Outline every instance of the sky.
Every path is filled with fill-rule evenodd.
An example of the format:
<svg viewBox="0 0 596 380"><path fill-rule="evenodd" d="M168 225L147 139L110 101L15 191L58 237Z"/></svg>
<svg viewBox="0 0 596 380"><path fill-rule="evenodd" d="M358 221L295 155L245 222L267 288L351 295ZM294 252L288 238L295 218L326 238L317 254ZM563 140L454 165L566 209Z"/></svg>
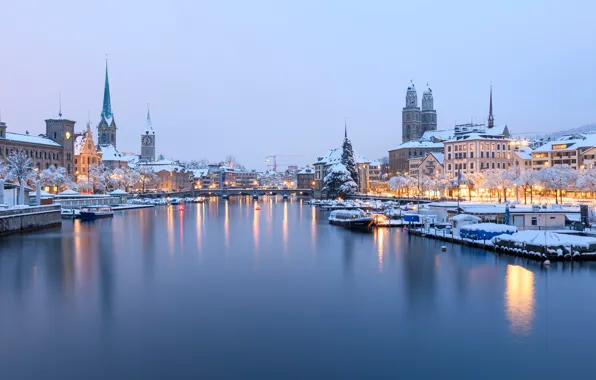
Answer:
<svg viewBox="0 0 596 380"><path fill-rule="evenodd" d="M410 79L416 85L420 101L426 82L432 87L439 129L453 128L454 123L486 122L490 84L493 88L495 123L508 125L512 133L544 133L596 123L596 25L593 21L596 5L593 1L415 1L343 1L309 0L193 1L107 0L92 2L60 0L52 1L4 1L0 37L0 110L10 132L44 133L44 118L57 117L61 93L63 116L77 121L77 130L85 129L89 113L95 134L101 111L106 53L108 57L112 107L118 127L118 150L138 153L149 102L158 152L169 158L222 160L230 153L248 168L265 169L266 156L277 155L281 169L283 164L305 165L342 143L345 119L355 152L375 160L401 143L401 113Z"/></svg>

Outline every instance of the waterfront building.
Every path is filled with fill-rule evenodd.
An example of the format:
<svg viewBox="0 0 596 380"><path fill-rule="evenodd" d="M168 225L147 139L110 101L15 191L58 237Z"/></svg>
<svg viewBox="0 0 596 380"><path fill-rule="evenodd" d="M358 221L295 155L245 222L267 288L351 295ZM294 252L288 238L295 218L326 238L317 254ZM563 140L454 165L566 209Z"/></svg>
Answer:
<svg viewBox="0 0 596 380"><path fill-rule="evenodd" d="M588 167L594 167L594 156L596 153L596 134L573 134L564 136L556 140L550 141L539 147L532 152L532 168L537 170L555 165L566 165L576 169Z"/></svg>
<svg viewBox="0 0 596 380"><path fill-rule="evenodd" d="M370 161L365 158L361 156L356 156L356 166L358 173L358 191L361 193L367 193L370 189Z"/></svg>
<svg viewBox="0 0 596 380"><path fill-rule="evenodd" d="M155 189L165 191L174 191L192 189L194 184L193 172L187 170L177 162L163 159L165 160L161 160L150 162L139 162L137 167L144 167L151 168L158 178L157 182L155 185Z"/></svg>
<svg viewBox="0 0 596 380"><path fill-rule="evenodd" d="M532 165L532 154L533 150L528 146L521 146L517 145L517 141L512 144L513 145L513 149L512 153L514 158L516 168L522 168L531 169Z"/></svg>
<svg viewBox="0 0 596 380"><path fill-rule="evenodd" d="M429 87L423 94L422 103L422 110L418 105L418 101L416 89L413 83L408 88L406 94L406 102L405 106L402 110L402 143L419 140L425 132L437 129L437 116L434 104L432 91Z"/></svg>
<svg viewBox="0 0 596 380"><path fill-rule="evenodd" d="M444 170L447 175L451 177L455 176L459 170L463 173L471 173L478 172L489 169L505 169L511 167L514 162L512 154L511 138L507 126L502 127L496 126L488 128L483 124L466 124L456 126L456 134L454 138L445 142Z"/></svg>
<svg viewBox="0 0 596 380"><path fill-rule="evenodd" d="M296 183L297 183L296 187L300 189L314 189L315 179L315 173L314 169L310 167L305 168L301 169L296 172Z"/></svg>
<svg viewBox="0 0 596 380"><path fill-rule="evenodd" d="M511 167L514 162L514 158L512 154L512 145L514 141L511 137L507 126L495 126L494 121L492 97L492 87L491 85L489 105L488 125L471 123L456 125L453 138L444 142L444 171L448 176L453 177L457 174L458 170L464 173L472 173L490 169L505 169Z"/></svg>
<svg viewBox="0 0 596 380"><path fill-rule="evenodd" d="M140 161L149 162L156 160L155 136L155 132L153 128L149 108L147 112L146 126L144 130L141 135L141 150Z"/></svg>
<svg viewBox="0 0 596 380"><path fill-rule="evenodd" d="M226 167L220 169L221 177L220 183L224 185L224 187L247 188L253 188L258 186L257 173L256 171L250 171Z"/></svg>
<svg viewBox="0 0 596 380"><path fill-rule="evenodd" d="M89 168L93 165L101 163L101 157L93 140L90 121L88 122L86 131L82 133L76 133L74 140L74 158L75 176L82 175L87 175Z"/></svg>
<svg viewBox="0 0 596 380"><path fill-rule="evenodd" d="M442 175L444 171L443 160L444 162L444 154L442 153L433 152L426 155L422 160L418 168L418 174L422 176L432 177Z"/></svg>
<svg viewBox="0 0 596 380"><path fill-rule="evenodd" d="M8 127L5 122L0 121L0 160L6 160L10 153L21 149L26 152L31 159L33 166L39 170L47 169L52 165L65 167L68 174L73 174L74 166L74 129L75 121L63 119L60 111L59 119L49 119L45 120L46 127L45 134L31 135L28 130L24 134L11 132L7 131Z"/></svg>

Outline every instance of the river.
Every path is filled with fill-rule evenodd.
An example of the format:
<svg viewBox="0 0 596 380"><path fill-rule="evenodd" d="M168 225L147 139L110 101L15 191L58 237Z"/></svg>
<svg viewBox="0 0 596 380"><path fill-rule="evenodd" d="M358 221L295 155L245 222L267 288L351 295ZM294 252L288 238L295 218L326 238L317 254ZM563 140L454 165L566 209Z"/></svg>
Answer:
<svg viewBox="0 0 596 380"><path fill-rule="evenodd" d="M596 263L553 263L549 270L534 262L452 244L441 253L442 242L410 235L398 229L380 229L367 235L328 225L327 214L293 199L265 198L259 201L261 211L254 211L254 201L247 199L223 201L214 199L203 204L117 212L115 218L88 222L65 220L61 229L0 237L0 379L56 378L65 379L199 378L208 379L368 379L423 378L587 378L591 364L596 313Z"/></svg>

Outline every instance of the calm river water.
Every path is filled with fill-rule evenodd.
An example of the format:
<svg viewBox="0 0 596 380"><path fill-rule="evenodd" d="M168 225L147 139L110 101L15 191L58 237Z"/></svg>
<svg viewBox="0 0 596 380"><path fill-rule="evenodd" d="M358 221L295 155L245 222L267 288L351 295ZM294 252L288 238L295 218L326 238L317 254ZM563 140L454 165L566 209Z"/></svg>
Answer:
<svg viewBox="0 0 596 380"><path fill-rule="evenodd" d="M596 350L596 264L556 263L546 270L540 264L451 244L446 252L440 252L441 242L408 235L400 230L380 230L370 234L356 233L326 224L328 214L302 204L299 200L261 199L261 211L255 211L253 200L210 201L204 204L118 212L113 219L91 222L65 221L61 229L0 238L0 379L131 379L136 378L253 379L534 378L592 378L592 350Z"/></svg>

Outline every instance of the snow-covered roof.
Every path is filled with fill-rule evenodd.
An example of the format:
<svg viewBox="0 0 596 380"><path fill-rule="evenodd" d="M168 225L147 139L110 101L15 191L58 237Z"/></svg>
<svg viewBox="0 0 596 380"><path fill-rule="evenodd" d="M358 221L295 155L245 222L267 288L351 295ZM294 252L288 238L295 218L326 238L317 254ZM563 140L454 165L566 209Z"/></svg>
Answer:
<svg viewBox="0 0 596 380"><path fill-rule="evenodd" d="M46 198L50 198L54 197L54 195L49 193L45 191L40 189L40 196ZM29 192L30 196L36 196L36 190Z"/></svg>
<svg viewBox="0 0 596 380"><path fill-rule="evenodd" d="M174 172L185 171L184 167L180 166L177 162L169 160L160 160L152 162L144 163L138 163L139 166L151 168L155 173L162 171Z"/></svg>
<svg viewBox="0 0 596 380"><path fill-rule="evenodd" d="M106 144L108 145L100 145L99 147L102 154L102 161L126 161L123 157L121 153L112 145L110 144Z"/></svg>
<svg viewBox="0 0 596 380"><path fill-rule="evenodd" d="M444 159L444 153L440 152L432 152L427 155L432 155L436 160L439 164L443 165ZM425 158L426 160L426 157Z"/></svg>
<svg viewBox="0 0 596 380"><path fill-rule="evenodd" d="M332 165L336 163L340 163L343 152L343 148L337 148L329 150L324 156L318 158L317 162L314 163L316 164ZM354 157L355 163L368 163L371 161L364 157L354 153Z"/></svg>
<svg viewBox="0 0 596 380"><path fill-rule="evenodd" d="M542 231L529 230L516 233L512 235L500 235L492 240L502 241L506 241L518 243L535 244L551 246L556 246L563 245L561 246L588 247L596 243L596 238L556 233L548 231Z"/></svg>
<svg viewBox="0 0 596 380"><path fill-rule="evenodd" d="M371 161L370 164L371 167L380 167L382 165L381 161L377 160L373 161Z"/></svg>
<svg viewBox="0 0 596 380"><path fill-rule="evenodd" d="M517 155L522 159L525 160L529 160L531 159L531 155L533 151L530 147L521 147L520 146L519 151L518 151L513 152Z"/></svg>
<svg viewBox="0 0 596 380"><path fill-rule="evenodd" d="M115 190L109 193L109 195L128 195L129 193L121 189L116 189L118 190Z"/></svg>
<svg viewBox="0 0 596 380"><path fill-rule="evenodd" d="M6 132L6 140L17 142L33 144L44 145L51 146L60 147L60 145L51 139L43 135L36 136L28 134L22 134L10 132Z"/></svg>
<svg viewBox="0 0 596 380"><path fill-rule="evenodd" d="M429 141L438 140L444 141L449 139L453 137L455 133L456 132L452 129L448 130L436 130L428 131L424 132L420 139L421 140Z"/></svg>
<svg viewBox="0 0 596 380"><path fill-rule="evenodd" d="M195 178L205 177L209 175L209 168L204 168L200 169L195 169L191 170L192 173Z"/></svg>
<svg viewBox="0 0 596 380"><path fill-rule="evenodd" d="M463 128L456 132L454 136L447 141L451 142L464 140L485 139L500 139L509 138L505 135L508 135L508 129L506 125L504 126L495 126L492 128L487 128L483 126L475 127L471 127L467 129L463 129Z"/></svg>
<svg viewBox="0 0 596 380"><path fill-rule="evenodd" d="M80 195L80 193L70 189L68 189L59 193L58 195Z"/></svg>
<svg viewBox="0 0 596 380"><path fill-rule="evenodd" d="M404 143L401 144L392 150L403 149L407 149L405 148L412 149L422 148L431 149L436 149L438 150L443 149L444 146L442 142L435 143L430 141L421 141L415 140L417 141L411 141Z"/></svg>
<svg viewBox="0 0 596 380"><path fill-rule="evenodd" d="M460 215L453 216L451 219L451 220L456 221L480 221L480 218L472 215L466 214L458 214Z"/></svg>
<svg viewBox="0 0 596 380"><path fill-rule="evenodd" d="M314 174L314 169L312 168L307 167L307 168L300 169L296 174L298 175L305 174Z"/></svg>
<svg viewBox="0 0 596 380"><path fill-rule="evenodd" d="M577 134L573 135L564 136L557 140L550 141L539 147L535 149L533 153L542 152L558 151L575 150L579 148L592 147L596 146L596 134ZM553 145L557 147L557 149L553 149Z"/></svg>

